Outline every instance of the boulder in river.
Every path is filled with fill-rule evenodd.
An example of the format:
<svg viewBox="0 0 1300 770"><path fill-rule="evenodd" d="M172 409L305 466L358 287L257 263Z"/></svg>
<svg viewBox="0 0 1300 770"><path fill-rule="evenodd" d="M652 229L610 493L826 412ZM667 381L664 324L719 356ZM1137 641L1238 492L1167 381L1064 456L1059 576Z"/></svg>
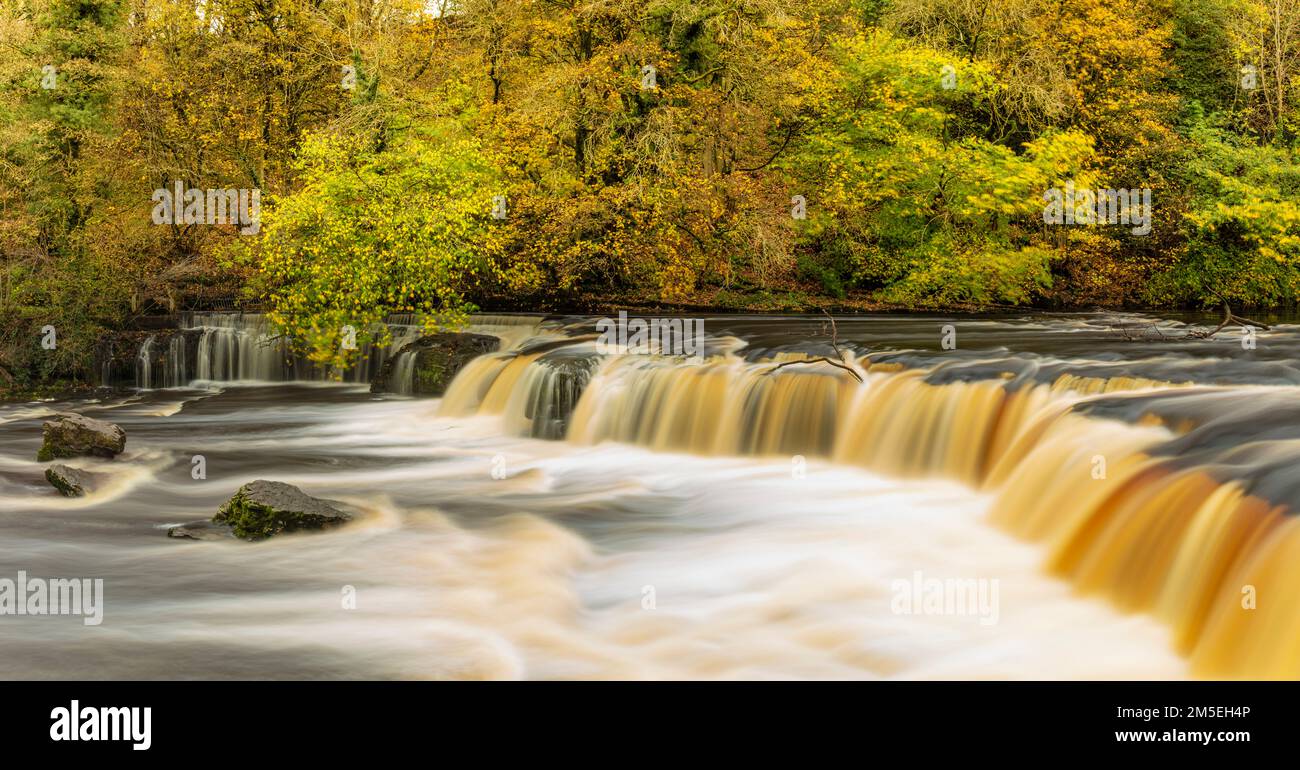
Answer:
<svg viewBox="0 0 1300 770"><path fill-rule="evenodd" d="M60 464L55 464L48 467L45 471L45 479L66 497L80 497L92 492L99 484L100 475Z"/></svg>
<svg viewBox="0 0 1300 770"><path fill-rule="evenodd" d="M125 447L126 436L122 428L112 423L69 413L57 415L54 419L43 423L43 444L36 457L40 461L88 455L111 458L121 453Z"/></svg>
<svg viewBox="0 0 1300 770"><path fill-rule="evenodd" d="M199 520L171 527L167 531L167 537L172 538L198 540L221 540L234 538L232 527L226 524L218 524L205 520Z"/></svg>
<svg viewBox="0 0 1300 770"><path fill-rule="evenodd" d="M241 487L212 520L213 524L229 524L237 537L253 540L265 539L283 532L324 529L345 524L354 517L345 503L312 497L293 485L274 481L256 480Z"/></svg>
<svg viewBox="0 0 1300 770"><path fill-rule="evenodd" d="M477 356L497 350L500 343L497 337L472 333L441 332L425 336L404 346L391 358L387 360L371 384L371 393L389 392L421 396L441 396L450 382L463 366Z"/></svg>

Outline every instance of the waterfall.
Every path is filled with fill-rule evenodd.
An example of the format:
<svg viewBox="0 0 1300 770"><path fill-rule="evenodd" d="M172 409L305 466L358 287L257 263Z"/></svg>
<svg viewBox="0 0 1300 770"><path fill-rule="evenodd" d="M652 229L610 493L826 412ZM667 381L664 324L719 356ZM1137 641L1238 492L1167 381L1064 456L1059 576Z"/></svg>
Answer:
<svg viewBox="0 0 1300 770"><path fill-rule="evenodd" d="M202 330L197 353L197 379L214 381L323 381L329 377L326 370L301 357L294 355L288 339L278 334L262 315L249 313L192 313L182 318L182 328ZM343 380L354 383L368 383L383 365L391 351L419 338L424 328L408 316L394 318L388 326L393 342L387 346L370 343L361 353L356 364L343 373Z"/></svg>
<svg viewBox="0 0 1300 770"><path fill-rule="evenodd" d="M186 343L185 336L181 334L174 334L168 342L167 367L164 373L164 387L182 387L188 384L190 379L188 375L186 361Z"/></svg>
<svg viewBox="0 0 1300 770"><path fill-rule="evenodd" d="M210 381L326 381L330 375L325 369L293 353L288 339L279 334L262 315L253 313L195 312L182 315L180 329L199 331L194 378ZM427 331L422 319L413 313L390 316L384 323L392 340L385 346L372 341L361 351L355 364L342 373L343 381L360 384L372 381L390 358L398 355L388 389L396 393L412 393L415 357L399 354L405 346L420 339ZM473 315L464 331L500 337L503 348L514 347L539 333L540 316ZM183 385L190 379L181 372L167 387ZM178 360L185 359L185 341L173 339L171 344L180 344Z"/></svg>
<svg viewBox="0 0 1300 770"><path fill-rule="evenodd" d="M186 335L180 332L166 333L149 335L141 344L134 361L134 382L136 387L143 389L185 387L192 379L188 363ZM106 385L112 382L112 361L106 357L101 367L101 378Z"/></svg>
<svg viewBox="0 0 1300 770"><path fill-rule="evenodd" d="M192 313L182 321L182 328L199 329L203 332L198 344L197 365L197 379L219 381L259 380L278 381L294 379L295 366L289 355L286 341L275 336L261 315L253 314L230 313Z"/></svg>
<svg viewBox="0 0 1300 770"><path fill-rule="evenodd" d="M379 372L390 357L396 354L408 344L414 342L424 335L424 328L417 317L410 313L390 317L386 323L391 337L390 345L369 344L358 363L348 370L345 377L347 381L360 384L370 382ZM390 385L390 392L410 394L412 387L414 357L408 355L400 357L397 363L404 365L404 375L400 378L394 376ZM402 361L401 358L413 360Z"/></svg>
<svg viewBox="0 0 1300 770"><path fill-rule="evenodd" d="M541 356L523 369L518 387L512 388L504 408L507 430L516 434L548 439L561 439L565 437L569 420L599 361L592 350L577 346L558 350Z"/></svg>
<svg viewBox="0 0 1300 770"><path fill-rule="evenodd" d="M1300 677L1300 616L1288 611L1300 603L1300 516L1300 482L1292 479L1300 454L1300 409L1291 386L1213 387L1139 377L1105 362L1083 362L1070 371L1004 356L943 362L887 351L846 358L862 382L843 370L811 361L777 368L809 354L777 349L745 357L744 342L717 340L705 359L630 354L602 355L581 327L545 326L537 316L477 316L467 330L499 336L502 349L473 358L454 378L437 408L441 417L497 416L510 434L593 445L612 440L667 452L819 459L894 476L949 478L992 496L991 523L1016 537L1043 544L1048 571L1125 609L1150 613L1172 628L1174 644L1200 675L1215 677ZM258 314L195 313L181 325L198 331L195 377L210 380L323 380L320 369L295 358ZM371 347L344 379L360 383L392 356L391 391L410 392L418 357L401 347L420 338L424 326L414 317L389 318L393 345ZM137 353L136 374L140 387L177 386L188 380L184 334L168 338L163 366L160 342L151 335Z"/></svg>
<svg viewBox="0 0 1300 770"><path fill-rule="evenodd" d="M569 419L601 360L591 343L582 342L532 353L514 352L497 352L479 356L467 364L449 385L439 409L441 415L504 414L508 430L516 434L551 439L563 439L568 431Z"/></svg>
<svg viewBox="0 0 1300 770"><path fill-rule="evenodd" d="M143 343L137 356L136 371L137 386L144 389L149 389L153 387L152 366L152 350L155 338L152 334Z"/></svg>
<svg viewBox="0 0 1300 770"><path fill-rule="evenodd" d="M1141 404L1148 408L1140 426L1057 409L1037 417L985 483L996 495L992 521L1015 535L1047 545L1049 571L1075 583L1080 592L1104 596L1126 610L1149 612L1173 627L1175 647L1191 659L1195 672L1212 677L1295 677L1300 675L1300 617L1293 612L1300 593L1294 570L1300 562L1300 517L1295 516L1299 495L1290 471L1300 459L1300 445L1294 435L1281 440L1259 435L1258 415L1247 409L1225 410L1209 389L1183 393L1182 403L1166 394L1083 404L1087 407ZM1205 412L1193 421L1169 421L1156 416L1163 406L1199 404ZM1278 416L1295 395L1280 388L1256 393Z"/></svg>
<svg viewBox="0 0 1300 770"><path fill-rule="evenodd" d="M394 365L393 371L389 385L389 391L401 395L410 395L414 390L415 365L417 360L417 353L409 351L399 353Z"/></svg>
<svg viewBox="0 0 1300 770"><path fill-rule="evenodd" d="M626 354L611 359L603 365L574 411L569 437L574 442L594 444L606 440L641 444L660 450L693 452L700 454L797 454L827 456L832 448L836 421L849 405L854 382L851 378L819 373L795 373L791 369L767 376L773 365L746 362L730 356L696 364L674 364L671 359Z"/></svg>
<svg viewBox="0 0 1300 770"><path fill-rule="evenodd" d="M512 367L517 370L528 365L533 359L509 352L493 352L475 358L465 365L449 385L442 399L438 413L447 416L464 416L477 413L483 406L501 374L508 368ZM500 390L508 394L518 375L517 371L512 376L504 380ZM497 402L504 403L504 399L498 397Z"/></svg>
<svg viewBox="0 0 1300 770"><path fill-rule="evenodd" d="M593 356L583 343L545 352L508 351L479 356L452 381L439 411L443 415L496 414L513 433L593 445L613 441L700 455L810 456L892 475L954 479L993 495L992 523L1012 535L1044 544L1050 572L1125 609L1150 613L1173 628L1175 645L1200 675L1214 677L1300 677L1300 617L1291 610L1300 603L1300 484L1287 472L1300 458L1300 419L1285 421L1275 435L1260 436L1260 425L1295 402L1293 387L1261 387L1245 409L1240 392L1193 386L1128 376L1094 377L1064 374L1047 383L1018 378L954 379L936 370L857 360L864 382L827 366L774 367L789 355L758 362L726 354L695 362L647 355ZM1246 591L1261 597L1257 605L1242 603Z"/></svg>

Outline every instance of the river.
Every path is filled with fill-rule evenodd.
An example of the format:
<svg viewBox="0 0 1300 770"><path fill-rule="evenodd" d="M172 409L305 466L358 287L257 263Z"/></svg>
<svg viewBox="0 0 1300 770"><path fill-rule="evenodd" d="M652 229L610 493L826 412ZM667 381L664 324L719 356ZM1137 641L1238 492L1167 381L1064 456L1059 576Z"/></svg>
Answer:
<svg viewBox="0 0 1300 770"><path fill-rule="evenodd" d="M879 316L840 319L835 352L824 318L706 317L704 358L602 353L590 339L594 318L477 317L471 330L500 337L502 350L471 361L441 399L370 393L361 374L326 383L253 344L268 333L257 318L202 315L186 322L203 331L197 367L92 399L0 405L0 575L103 579L103 623L90 627L74 616L0 616L0 678L683 679L708 678L1152 678L1300 677L1300 470L1300 325L1281 323L1242 344L1241 330L1229 329L1212 340L1182 339L1182 321L1084 312L971 317ZM211 516L242 484L261 477L361 507L362 520L326 534L288 535L257 543L168 539L169 526ZM43 419L61 410L112 421L126 429L128 450L114 461L79 459L68 464L110 473L112 482L85 498L65 499L44 481L36 457ZM979 603L929 602L939 588L979 591ZM823 362L774 367L810 354L845 360L864 381Z"/></svg>

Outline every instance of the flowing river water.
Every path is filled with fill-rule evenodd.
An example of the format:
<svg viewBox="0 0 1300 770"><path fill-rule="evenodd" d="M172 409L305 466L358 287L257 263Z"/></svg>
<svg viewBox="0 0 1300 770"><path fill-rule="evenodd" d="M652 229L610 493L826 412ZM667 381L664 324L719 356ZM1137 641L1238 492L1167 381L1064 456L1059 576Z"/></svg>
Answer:
<svg viewBox="0 0 1300 770"><path fill-rule="evenodd" d="M0 616L0 678L1146 678L1300 677L1300 326L1283 322L1247 341L1233 328L1210 340L1182 339L1182 322L1098 314L969 317L873 316L838 321L838 350L864 381L826 363L777 364L835 353L823 318L707 317L703 358L606 353L593 340L595 318L476 317L469 330L500 337L500 350L470 361L440 399L408 398L409 361L393 360L397 393L371 394L366 380L419 329L394 321L395 344L334 384L287 360L259 318L210 314L186 318L194 337L141 347L138 387L92 399L0 405L0 575L104 579L103 623L90 627L74 616ZM210 516L243 484L260 477L361 507L363 519L327 534L283 535L261 543L172 540L167 527ZM116 422L127 432L127 451L115 460L73 460L67 464L110 474L111 482L85 498L65 499L44 481L36 458L43 420L62 410ZM919 601L935 584L981 587L979 610ZM197 345L194 372L182 365L186 344ZM150 364L161 348L173 352L162 371ZM191 473L201 454L207 478Z"/></svg>

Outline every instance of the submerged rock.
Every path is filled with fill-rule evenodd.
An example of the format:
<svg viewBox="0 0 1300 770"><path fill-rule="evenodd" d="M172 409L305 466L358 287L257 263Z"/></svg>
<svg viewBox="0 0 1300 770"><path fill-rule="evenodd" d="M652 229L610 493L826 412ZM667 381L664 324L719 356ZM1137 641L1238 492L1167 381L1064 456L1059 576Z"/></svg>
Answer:
<svg viewBox="0 0 1300 770"><path fill-rule="evenodd" d="M99 484L100 475L60 464L56 464L48 467L45 471L45 479L66 497L80 497L92 492Z"/></svg>
<svg viewBox="0 0 1300 770"><path fill-rule="evenodd" d="M372 394L388 392L421 396L441 396L450 382L463 366L477 356L497 350L500 341L494 336L470 333L441 332L423 337L406 345L385 363L370 385Z"/></svg>
<svg viewBox="0 0 1300 770"><path fill-rule="evenodd" d="M36 456L42 462L54 459L89 455L112 458L124 450L126 437L125 432L115 424L74 414L61 414L54 419L43 423L43 445Z"/></svg>
<svg viewBox="0 0 1300 770"><path fill-rule="evenodd" d="M283 532L324 529L345 524L354 517L352 513L344 510L347 504L312 497L295 486L276 481L256 480L241 487L212 520L213 524L229 524L236 537L253 540L264 539Z"/></svg>
<svg viewBox="0 0 1300 770"><path fill-rule="evenodd" d="M205 520L199 520L168 528L166 535L170 538L199 540L201 541L212 540L235 539L233 529L230 525L218 524Z"/></svg>

